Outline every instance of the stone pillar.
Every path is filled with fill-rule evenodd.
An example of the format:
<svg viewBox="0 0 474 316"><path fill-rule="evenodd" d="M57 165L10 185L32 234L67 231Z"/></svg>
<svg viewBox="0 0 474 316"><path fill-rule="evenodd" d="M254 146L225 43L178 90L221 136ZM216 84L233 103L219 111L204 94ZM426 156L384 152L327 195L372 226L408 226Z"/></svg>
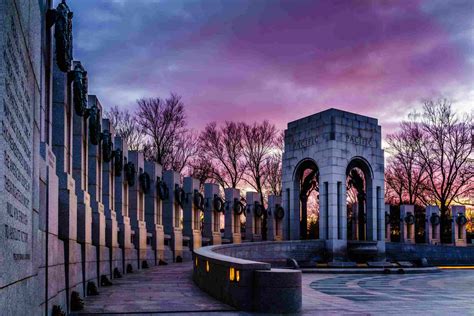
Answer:
<svg viewBox="0 0 474 316"><path fill-rule="evenodd" d="M201 235L201 212L204 208L205 201L204 196L199 190L200 185L199 180L195 179L191 177L185 177L183 181L183 185L184 191L186 195L186 200L184 204L183 213L183 235L189 237L190 241L190 249L193 250L200 248L202 246Z"/></svg>
<svg viewBox="0 0 474 316"><path fill-rule="evenodd" d="M162 180L162 166L152 161L145 161L145 171L150 175L152 185L151 185L149 193L145 197L145 220L147 228L147 232L152 234L152 248L155 252L155 264L159 264L160 260L166 261L167 260L172 260L173 256L169 248L165 246L162 212L163 207L161 198L158 193L158 187Z"/></svg>
<svg viewBox="0 0 474 316"><path fill-rule="evenodd" d="M92 243L92 213L90 197L88 185L89 170L88 165L89 133L89 124L87 114L80 116L76 112L73 116L73 137L72 174L76 184L75 188L77 197L77 239L81 245L83 278L85 282L84 287L86 289L88 283L93 282L96 286L98 285L97 264L97 257L96 248ZM73 61L75 66L81 63L78 61Z"/></svg>
<svg viewBox="0 0 474 316"><path fill-rule="evenodd" d="M283 223L285 216L285 211L281 204L281 196L270 195L268 198L268 215L267 219L268 223L268 241L282 241L282 233L283 233L282 229Z"/></svg>
<svg viewBox="0 0 474 316"><path fill-rule="evenodd" d="M320 180L319 187L319 239L323 239L324 240L328 239L328 182L327 182Z"/></svg>
<svg viewBox="0 0 474 316"><path fill-rule="evenodd" d="M184 202L183 198L178 196L181 188L180 183L180 174L172 170L166 170L163 174L163 179L170 191L168 199L163 202L163 221L165 234L170 236L171 240L170 246L173 253L174 261L179 260L178 257L183 259L183 247L182 222L182 207L179 203L178 197Z"/></svg>
<svg viewBox="0 0 474 316"><path fill-rule="evenodd" d="M125 176L124 169L125 157L128 157L128 144L120 137L116 136L114 139L115 148L114 155L113 164L115 179L114 187L115 189L115 210L117 218L119 233L118 238L120 247L122 248L122 270L125 272L131 268L134 270L138 269L137 262L137 254L132 242L130 221L129 214L129 196L128 183Z"/></svg>
<svg viewBox="0 0 474 316"><path fill-rule="evenodd" d="M426 211L425 234L425 242L429 244L433 244L435 245L440 243L440 211L438 206L431 205L426 207Z"/></svg>
<svg viewBox="0 0 474 316"><path fill-rule="evenodd" d="M246 211L246 229L245 233L246 241L261 241L262 237L261 233L263 213L265 212L264 206L261 203L260 195L256 192L246 192L246 200L247 204Z"/></svg>
<svg viewBox="0 0 474 316"><path fill-rule="evenodd" d="M389 204L385 204L385 240L386 242L390 242L391 240L391 208Z"/></svg>
<svg viewBox="0 0 474 316"><path fill-rule="evenodd" d="M359 238L359 223L358 214L359 208L358 203L353 203L351 207L352 209L352 240L358 240Z"/></svg>
<svg viewBox="0 0 474 316"><path fill-rule="evenodd" d="M218 245L222 243L222 239L220 231L220 218L221 212L215 209L214 204L214 200L219 197L219 188L217 184L205 183L204 186L205 208L204 213L203 236L210 240L211 245Z"/></svg>
<svg viewBox="0 0 474 316"><path fill-rule="evenodd" d="M118 239L118 227L117 218L115 210L115 190L114 185L115 181L113 159L111 155L105 157L104 152L106 147L112 151L113 149L113 138L114 131L112 125L108 119L102 119L102 125L104 138L101 145L102 149L102 202L104 206L104 212L106 220L106 230L105 237L106 245L109 249L110 265L110 271L113 272L116 268L123 274L122 251L119 246Z"/></svg>
<svg viewBox="0 0 474 316"><path fill-rule="evenodd" d="M90 203L92 211L92 243L96 248L96 256L98 264L98 278L104 275L108 277L111 275L110 264L110 254L109 250L106 246L106 241L105 237L106 229L106 222L104 210L104 206L102 202L103 195L102 197L103 178L102 169L103 167L100 141L95 146L92 142L88 141L88 191L90 195ZM102 107L97 97L93 95L89 95L88 102L90 107L94 107L99 110L99 122L101 122ZM98 131L100 136L102 132L100 123ZM89 125L90 123L93 118L89 118ZM88 133L88 136L92 137L93 136ZM98 279L98 284L100 284L100 280Z"/></svg>
<svg viewBox="0 0 474 316"><path fill-rule="evenodd" d="M128 157L127 166L124 170L124 175L127 179L129 192L129 210L130 224L131 228L134 233L133 238L134 245L137 252L137 258L138 268L140 269L145 266L148 266L147 257L147 231L145 221L145 191L147 188L142 185L143 180L139 179L146 177L144 174L144 158L142 152L134 151L128 151Z"/></svg>
<svg viewBox="0 0 474 316"><path fill-rule="evenodd" d="M330 261L334 261L345 260L347 248L347 234L342 233L342 230L347 231L347 211L342 211L345 198L345 193L343 196L343 183L344 185L343 178L336 175L337 170L331 167L322 171L329 172L329 175L322 174L321 179L323 187L322 203L320 197L320 204L323 208L323 214L325 215L322 220L326 219L326 222L321 226L325 227L326 233L326 249L329 251Z"/></svg>
<svg viewBox="0 0 474 316"><path fill-rule="evenodd" d="M409 243L415 243L415 230L414 219L415 221L414 212L414 205L400 205L400 242Z"/></svg>
<svg viewBox="0 0 474 316"><path fill-rule="evenodd" d="M238 207L237 205L240 201L240 190L232 188L227 188L224 190L225 192L226 207L225 212L225 227L224 238L229 240L235 244L241 243L241 231L240 214L238 214Z"/></svg>
<svg viewBox="0 0 474 316"><path fill-rule="evenodd" d="M53 70L53 79L52 142L52 147L56 160L56 172L59 181L58 222L59 220L58 230L59 238L64 241L64 247L65 255L64 260L65 272L66 294L69 302L72 291L78 292L81 296L85 296L82 272L81 246L77 242L77 206L76 183L72 175L72 152L73 148L72 139L72 119L75 115L72 103L72 89L71 84L66 73L61 72L55 62Z"/></svg>
<svg viewBox="0 0 474 316"><path fill-rule="evenodd" d="M452 240L453 240L455 246L467 246L466 233L466 225L467 221L465 207L466 206L456 205L452 206L451 213L452 211L453 225L452 230L453 236Z"/></svg>

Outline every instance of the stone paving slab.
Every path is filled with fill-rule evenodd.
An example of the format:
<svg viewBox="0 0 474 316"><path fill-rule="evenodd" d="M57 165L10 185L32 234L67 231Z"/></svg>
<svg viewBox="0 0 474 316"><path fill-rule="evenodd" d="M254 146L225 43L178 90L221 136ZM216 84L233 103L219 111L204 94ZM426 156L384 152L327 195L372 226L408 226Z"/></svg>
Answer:
<svg viewBox="0 0 474 316"><path fill-rule="evenodd" d="M444 315L474 315L474 270L444 270L439 273L397 275L369 274L304 274L302 279L303 293L303 310L299 315ZM101 295L94 297L89 297L85 300L87 308L80 314L122 315L211 315L255 315L247 312L236 311L231 307L216 300L200 290L194 285L191 278L192 268L191 262L151 268L114 281L114 286L100 289Z"/></svg>
<svg viewBox="0 0 474 316"><path fill-rule="evenodd" d="M82 312L77 314L83 315L127 313L125 314L138 313L141 315L148 313L163 313L188 312L209 312L213 311L217 312L233 311L234 308L218 301L199 289L192 281L192 263L189 262L155 267L126 275L122 278L113 280L114 285L110 287L102 287L99 289L100 295L85 298L85 308Z"/></svg>
<svg viewBox="0 0 474 316"><path fill-rule="evenodd" d="M307 274L303 275L303 315L309 315L411 315L474 315L474 286L474 271L470 270L460 271L449 270L438 273L434 273L411 275L361 275Z"/></svg>

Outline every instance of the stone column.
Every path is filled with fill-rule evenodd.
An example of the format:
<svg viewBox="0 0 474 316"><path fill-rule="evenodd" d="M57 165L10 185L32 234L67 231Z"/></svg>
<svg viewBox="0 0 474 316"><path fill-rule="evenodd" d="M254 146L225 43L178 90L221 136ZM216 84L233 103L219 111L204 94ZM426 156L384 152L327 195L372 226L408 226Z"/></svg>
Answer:
<svg viewBox="0 0 474 316"><path fill-rule="evenodd" d="M268 215L267 219L268 223L268 241L282 241L282 227L285 216L285 211L281 204L281 196L270 195L268 198Z"/></svg>
<svg viewBox="0 0 474 316"><path fill-rule="evenodd" d="M400 242L407 243L415 243L415 230L414 219L415 221L414 214L414 205L400 205Z"/></svg>
<svg viewBox="0 0 474 316"><path fill-rule="evenodd" d="M390 242L391 240L391 221L390 223L391 217L391 209L389 204L385 204L385 240L386 242Z"/></svg>
<svg viewBox="0 0 474 316"><path fill-rule="evenodd" d="M465 210L465 206L456 205L452 206L451 213L452 211L453 225L452 230L453 236L452 240L453 240L455 246L467 246L466 233L466 226L467 220Z"/></svg>
<svg viewBox="0 0 474 316"><path fill-rule="evenodd" d="M120 246L122 249L122 270L125 272L138 269L137 262L137 254L131 239L131 230L129 214L129 195L128 184L124 172L124 165L125 159L128 155L128 144L120 137L114 137L115 150L114 154L113 165L115 176L115 181L114 185L115 191L115 209L119 229L119 233L118 237Z"/></svg>
<svg viewBox="0 0 474 316"><path fill-rule="evenodd" d="M155 252L155 264L159 264L160 260L164 261L168 260L172 260L173 256L169 248L165 246L162 212L163 207L162 202L158 193L158 186L162 179L162 166L152 161L145 161L145 171L150 175L152 182L149 193L145 197L145 220L147 228L147 232L152 234L152 248Z"/></svg>
<svg viewBox="0 0 474 316"><path fill-rule="evenodd" d="M103 133L107 139L102 141L102 202L104 206L104 212L106 219L106 232L105 236L106 246L109 248L110 266L111 273L117 269L120 273L123 273L123 262L122 251L118 242L118 229L117 216L115 210L115 186L114 188L115 181L113 157L104 158L104 146L109 146L111 150L113 150L113 140L114 130L112 125L108 119L103 119L102 122ZM112 143L105 145L105 141Z"/></svg>
<svg viewBox="0 0 474 316"><path fill-rule="evenodd" d="M247 204L246 211L246 229L245 233L246 241L262 241L261 228L262 222L263 212L265 212L264 206L261 203L260 195L256 192L246 192L246 200ZM258 207L264 208L260 210L262 214L258 214Z"/></svg>
<svg viewBox="0 0 474 316"><path fill-rule="evenodd" d="M220 231L220 217L221 213L217 211L214 207L214 199L219 196L219 188L217 184L205 183L204 186L205 208L204 212L203 237L209 239L212 245L218 245L222 243L222 239Z"/></svg>
<svg viewBox="0 0 474 316"><path fill-rule="evenodd" d="M359 238L359 225L358 214L359 208L358 203L353 203L351 207L352 207L352 240L358 240Z"/></svg>
<svg viewBox="0 0 474 316"><path fill-rule="evenodd" d="M201 228L200 230L201 222L200 218L201 212L201 208L205 208L204 207L205 202L204 197L199 191L200 184L198 180L191 177L185 177L183 181L183 185L184 191L186 195L186 200L184 204L183 213L183 235L189 237L190 241L190 249L193 250L200 248L202 246L201 235Z"/></svg>
<svg viewBox="0 0 474 316"><path fill-rule="evenodd" d="M425 242L429 244L433 244L435 245L440 243L440 211L438 206L431 205L426 207L426 211L425 234Z"/></svg>
<svg viewBox="0 0 474 316"><path fill-rule="evenodd" d="M182 223L182 206L178 203L177 196L181 188L180 183L180 174L172 170L166 170L163 174L163 178L170 192L169 194L169 198L163 202L163 221L165 234L170 236L171 240L170 246L173 253L174 261L183 259L183 246Z"/></svg>
<svg viewBox="0 0 474 316"><path fill-rule="evenodd" d="M85 282L84 288L89 286L88 284L92 283L96 286L98 285L97 264L97 257L96 248L92 243L92 213L88 183L88 173L89 125L86 115L80 116L76 112L73 116L73 137L72 174L76 184L75 188L77 197L77 236L78 240L81 245L83 278ZM74 65L81 64L77 61L74 61Z"/></svg>
<svg viewBox="0 0 474 316"><path fill-rule="evenodd" d="M58 220L59 221L58 230L59 238L64 241L64 248L65 254L64 261L66 289L68 302L73 291L78 292L81 296L85 296L82 273L81 248L77 241L77 208L76 183L72 175L72 151L73 147L72 140L72 119L75 115L72 103L72 89L71 84L66 73L61 72L54 62L53 75L53 92L52 147L56 160L56 172L59 181Z"/></svg>
<svg viewBox="0 0 474 316"><path fill-rule="evenodd" d="M124 175L127 179L129 192L129 213L131 229L134 233L133 238L134 245L138 256L137 260L139 269L149 266L147 259L147 231L145 221L145 189L142 185L140 177L144 177L144 158L142 152L134 151L128 151L128 157L127 166L124 170Z"/></svg>
<svg viewBox="0 0 474 316"><path fill-rule="evenodd" d="M225 192L226 207L225 212L225 227L224 238L229 239L232 243L236 244L241 243L241 233L240 214L237 214L236 205L240 200L240 190L232 188L227 188L224 190Z"/></svg>
<svg viewBox="0 0 474 316"><path fill-rule="evenodd" d="M106 232L106 221L104 211L104 206L102 202L102 189L103 183L101 147L101 143L95 145L88 140L88 191L90 195L90 203L92 211L92 243L96 248L96 256L98 264L98 278L104 275L108 277L111 275L110 265L109 250L106 246L105 234ZM102 107L97 97L93 95L89 95L88 102L90 107L96 107L99 111L99 117L101 116ZM103 132L99 126L99 133ZM100 280L98 279L98 284L100 284ZM101 122L101 117L98 121ZM89 124L90 122L91 118L89 118Z"/></svg>

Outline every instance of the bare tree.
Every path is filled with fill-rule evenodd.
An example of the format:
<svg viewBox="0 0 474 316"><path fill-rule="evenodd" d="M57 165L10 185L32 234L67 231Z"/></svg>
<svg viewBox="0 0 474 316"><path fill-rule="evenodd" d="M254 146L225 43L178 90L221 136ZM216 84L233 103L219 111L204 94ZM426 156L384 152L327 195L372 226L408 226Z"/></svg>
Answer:
<svg viewBox="0 0 474 316"><path fill-rule="evenodd" d="M460 197L466 197L474 191L474 162L472 158L474 151L473 116L467 114L461 118L454 113L450 101L445 99L434 100L428 100L424 102L423 115L420 123L412 127L418 131L414 134L418 135L416 151L418 160L420 165L426 166L427 174L428 190L432 200L439 205L442 215L447 215L450 204Z"/></svg>
<svg viewBox="0 0 474 316"><path fill-rule="evenodd" d="M426 162L418 160L418 140L421 138L420 129L416 128L417 122L403 122L399 131L387 136L387 142L389 146L388 151L392 155L388 162L388 170L386 178L388 187L396 192L400 204L404 203L415 204L418 202L424 202L424 195L425 185L427 178Z"/></svg>
<svg viewBox="0 0 474 316"><path fill-rule="evenodd" d="M184 105L181 100L181 97L175 94L171 94L169 98L165 100L158 98L141 99L137 101L138 107L137 115L138 123L145 134L149 137L149 141L145 149L148 158L153 160L160 164L166 169L172 169L181 171L188 160L190 142L186 139L185 134L187 134L186 125L186 119L184 109ZM179 154L179 158L173 157ZM185 146L185 148L178 148L181 146Z"/></svg>
<svg viewBox="0 0 474 316"><path fill-rule="evenodd" d="M200 136L200 151L203 157L212 164L213 168L210 170L212 173L212 178L224 188L228 187L232 188L236 188L240 182L245 172L246 166L243 156L243 128L241 124L233 122L226 122L219 128L215 122L209 123L202 132Z"/></svg>
<svg viewBox="0 0 474 316"><path fill-rule="evenodd" d="M136 116L125 109L121 110L118 106L114 106L109 110L105 112L105 117L109 119L114 129L115 133L128 143L128 150L142 150L144 143L144 134L142 130L137 121Z"/></svg>
<svg viewBox="0 0 474 316"><path fill-rule="evenodd" d="M404 182L404 177L400 175L404 172L400 165L395 162L390 157L387 161L387 165L385 169L385 178L386 188L385 192L386 196L385 198L388 203L393 204L399 204L399 205L403 203Z"/></svg>
<svg viewBox="0 0 474 316"><path fill-rule="evenodd" d="M207 159L201 155L197 154L189 163L190 167L188 174L194 178L199 180L201 189L204 185L204 183L208 182L215 183L215 179L213 177L214 172L212 163Z"/></svg>
<svg viewBox="0 0 474 316"><path fill-rule="evenodd" d="M264 193L263 191L265 183L266 171L265 166L275 147L276 144L277 128L266 120L261 123L255 123L251 125L244 123L242 123L244 145L243 148L243 153L247 166L247 175L245 179L248 184L261 194L261 203L264 204Z"/></svg>
<svg viewBox="0 0 474 316"><path fill-rule="evenodd" d="M272 152L268 158L265 163L265 183L268 189L268 194L277 195L277 196L281 195L282 189L282 158L284 143L284 133L282 132L276 136L275 141L275 146Z"/></svg>
<svg viewBox="0 0 474 316"><path fill-rule="evenodd" d="M172 149L172 154L167 156L167 160L165 161L165 165L169 165L172 169L182 173L189 165L191 158L195 156L198 151L198 146L197 148L198 140L197 135L190 131L186 131L178 135L175 140L175 143Z"/></svg>

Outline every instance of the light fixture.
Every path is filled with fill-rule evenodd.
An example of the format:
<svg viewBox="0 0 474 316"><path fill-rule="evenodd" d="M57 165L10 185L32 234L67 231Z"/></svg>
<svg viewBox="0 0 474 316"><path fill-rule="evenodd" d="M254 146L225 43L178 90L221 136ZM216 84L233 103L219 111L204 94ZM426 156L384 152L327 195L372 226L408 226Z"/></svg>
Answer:
<svg viewBox="0 0 474 316"><path fill-rule="evenodd" d="M238 270L236 270L236 282L239 282L240 280L240 271Z"/></svg>
<svg viewBox="0 0 474 316"><path fill-rule="evenodd" d="M229 276L230 281L234 281L235 279L235 269L232 267L230 267Z"/></svg>
<svg viewBox="0 0 474 316"><path fill-rule="evenodd" d="M196 257L195 260L195 265L197 268L198 264L198 257Z"/></svg>
<svg viewBox="0 0 474 316"><path fill-rule="evenodd" d="M210 270L210 268L209 261L206 261L206 272L209 272Z"/></svg>

